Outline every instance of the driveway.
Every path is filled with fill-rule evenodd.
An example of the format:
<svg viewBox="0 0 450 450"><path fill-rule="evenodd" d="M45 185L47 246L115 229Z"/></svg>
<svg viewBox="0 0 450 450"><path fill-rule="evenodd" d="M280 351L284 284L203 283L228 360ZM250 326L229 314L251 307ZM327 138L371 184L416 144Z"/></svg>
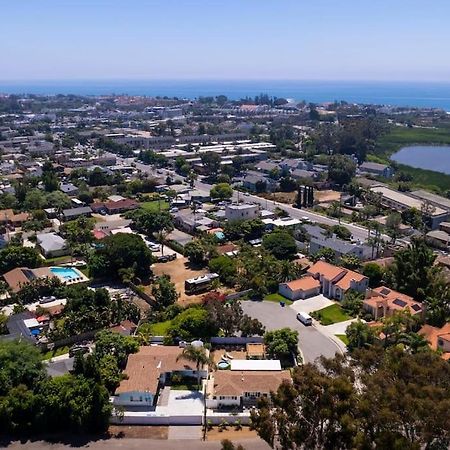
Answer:
<svg viewBox="0 0 450 450"><path fill-rule="evenodd" d="M289 307L282 308L278 303L263 301L259 302L255 301L243 301L241 304L244 312L250 316L257 319L264 324L267 330L269 331L287 327L294 329L299 332L299 346L305 363L314 363L321 355L329 358L334 357L336 353L342 353L341 348L329 337L318 330L315 325L307 327L302 324L297 320L295 311Z"/></svg>
<svg viewBox="0 0 450 450"><path fill-rule="evenodd" d="M324 308L334 303L334 302L324 296L324 295L320 294L319 295L303 300L297 300L289 307L294 309L296 313L301 311L309 314L310 313Z"/></svg>

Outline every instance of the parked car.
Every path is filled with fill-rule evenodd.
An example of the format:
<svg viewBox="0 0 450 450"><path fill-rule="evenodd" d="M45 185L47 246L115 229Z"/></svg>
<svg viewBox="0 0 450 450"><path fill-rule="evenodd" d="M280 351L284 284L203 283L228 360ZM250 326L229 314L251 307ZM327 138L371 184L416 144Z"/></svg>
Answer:
<svg viewBox="0 0 450 450"><path fill-rule="evenodd" d="M312 317L307 314L308 313L303 312L299 312L297 315L297 320L298 320L306 326L311 326L312 324Z"/></svg>

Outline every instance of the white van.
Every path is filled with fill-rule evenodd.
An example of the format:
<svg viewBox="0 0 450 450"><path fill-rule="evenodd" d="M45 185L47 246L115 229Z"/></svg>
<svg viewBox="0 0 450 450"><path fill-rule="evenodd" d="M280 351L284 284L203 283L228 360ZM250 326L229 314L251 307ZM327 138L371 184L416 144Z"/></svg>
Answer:
<svg viewBox="0 0 450 450"><path fill-rule="evenodd" d="M297 320L298 320L306 326L311 326L312 324L312 317L307 314L308 313L303 312L299 312L297 315Z"/></svg>

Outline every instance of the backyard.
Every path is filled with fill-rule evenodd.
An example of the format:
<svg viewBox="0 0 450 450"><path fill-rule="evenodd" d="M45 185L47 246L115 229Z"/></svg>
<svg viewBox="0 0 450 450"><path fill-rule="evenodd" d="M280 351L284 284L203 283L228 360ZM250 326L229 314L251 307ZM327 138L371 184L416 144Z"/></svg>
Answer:
<svg viewBox="0 0 450 450"><path fill-rule="evenodd" d="M161 200L155 200L151 201L148 201L140 203L140 207L145 210L148 211L152 211L157 212L155 211L165 210L169 209L169 204L167 201Z"/></svg>
<svg viewBox="0 0 450 450"><path fill-rule="evenodd" d="M323 325L325 326L341 322L352 319L352 317L345 312L339 304L333 304L317 311L311 313L311 316L317 320Z"/></svg>

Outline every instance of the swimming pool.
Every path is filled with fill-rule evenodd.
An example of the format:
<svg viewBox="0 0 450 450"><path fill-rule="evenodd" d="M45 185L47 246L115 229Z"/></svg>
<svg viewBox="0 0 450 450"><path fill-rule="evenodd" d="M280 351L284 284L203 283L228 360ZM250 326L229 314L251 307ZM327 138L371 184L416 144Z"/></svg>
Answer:
<svg viewBox="0 0 450 450"><path fill-rule="evenodd" d="M50 267L50 271L56 276L66 281L71 281L80 278L80 274L76 269L68 267Z"/></svg>

